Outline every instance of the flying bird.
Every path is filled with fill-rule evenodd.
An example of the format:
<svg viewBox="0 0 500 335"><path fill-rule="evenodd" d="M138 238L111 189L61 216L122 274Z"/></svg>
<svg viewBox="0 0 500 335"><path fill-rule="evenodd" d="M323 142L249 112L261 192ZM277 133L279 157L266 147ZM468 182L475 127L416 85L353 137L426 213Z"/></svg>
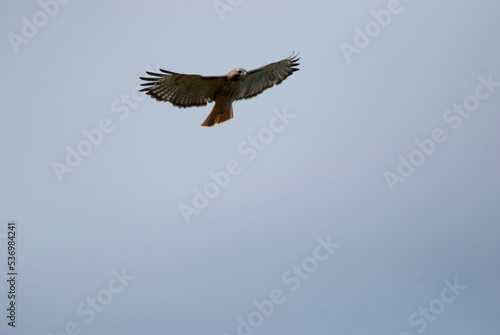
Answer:
<svg viewBox="0 0 500 335"><path fill-rule="evenodd" d="M207 103L215 102L213 109L201 126L208 127L230 120L233 116L233 109L232 105L233 101L253 98L267 89L279 84L299 69L297 55L293 55L280 61L266 65L248 72L241 68L237 68L223 76L203 76L195 74L182 74L160 69L162 73L146 72L150 77L139 77L147 83L140 84L147 87L140 90L158 101L167 101L176 107L183 108L208 105Z"/></svg>

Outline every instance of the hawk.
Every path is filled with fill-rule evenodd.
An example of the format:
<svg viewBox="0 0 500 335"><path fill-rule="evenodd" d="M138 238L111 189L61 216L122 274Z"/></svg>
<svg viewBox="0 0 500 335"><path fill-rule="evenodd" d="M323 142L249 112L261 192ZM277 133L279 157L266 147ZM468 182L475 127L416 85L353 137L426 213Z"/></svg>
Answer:
<svg viewBox="0 0 500 335"><path fill-rule="evenodd" d="M176 107L183 108L198 106L205 106L209 103L215 102L213 109L201 126L208 127L230 120L233 116L233 109L232 105L233 101L253 98L267 89L279 84L299 69L298 57L293 55L283 60L263 66L248 72L241 68L237 68L223 76L203 76L195 74L182 74L160 69L162 73L146 72L150 77L139 77L147 83L140 84L147 87L140 90L158 101L167 101Z"/></svg>

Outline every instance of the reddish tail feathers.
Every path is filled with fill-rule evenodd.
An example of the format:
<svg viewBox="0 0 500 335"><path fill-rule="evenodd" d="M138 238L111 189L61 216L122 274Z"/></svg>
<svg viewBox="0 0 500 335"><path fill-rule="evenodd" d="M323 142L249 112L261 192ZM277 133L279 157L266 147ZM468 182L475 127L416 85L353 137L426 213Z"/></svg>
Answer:
<svg viewBox="0 0 500 335"><path fill-rule="evenodd" d="M233 116L233 109L232 104L223 106L216 103L213 108L212 110L206 119L201 125L203 127L211 127L215 125L215 124L219 124L229 120L234 117Z"/></svg>

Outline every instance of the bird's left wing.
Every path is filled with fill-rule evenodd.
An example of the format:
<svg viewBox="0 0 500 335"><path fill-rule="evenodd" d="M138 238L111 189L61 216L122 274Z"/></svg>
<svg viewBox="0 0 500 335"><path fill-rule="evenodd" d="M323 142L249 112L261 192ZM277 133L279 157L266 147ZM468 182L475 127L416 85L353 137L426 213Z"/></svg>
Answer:
<svg viewBox="0 0 500 335"><path fill-rule="evenodd" d="M182 108L196 106L204 106L213 101L217 90L226 80L224 76L207 76L184 74L177 73L160 69L161 73L147 72L151 77L139 77L143 80L148 82L141 84L141 86L148 86L140 90L140 92L144 91L153 98L159 101L168 101L174 106Z"/></svg>
<svg viewBox="0 0 500 335"><path fill-rule="evenodd" d="M296 62L301 59L293 55L284 60L266 65L248 72L246 76L242 81L236 96L236 100L247 99L252 98L261 93L265 90L275 85L279 85L284 80L300 68L295 67L301 64Z"/></svg>

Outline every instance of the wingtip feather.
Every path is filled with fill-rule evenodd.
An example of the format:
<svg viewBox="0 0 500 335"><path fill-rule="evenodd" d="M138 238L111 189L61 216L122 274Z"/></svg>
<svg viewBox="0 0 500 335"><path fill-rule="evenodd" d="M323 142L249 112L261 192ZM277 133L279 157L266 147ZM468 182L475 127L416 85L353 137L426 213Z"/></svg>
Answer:
<svg viewBox="0 0 500 335"><path fill-rule="evenodd" d="M169 71L162 69L160 69L161 72L173 75L176 74L177 74L177 73Z"/></svg>

